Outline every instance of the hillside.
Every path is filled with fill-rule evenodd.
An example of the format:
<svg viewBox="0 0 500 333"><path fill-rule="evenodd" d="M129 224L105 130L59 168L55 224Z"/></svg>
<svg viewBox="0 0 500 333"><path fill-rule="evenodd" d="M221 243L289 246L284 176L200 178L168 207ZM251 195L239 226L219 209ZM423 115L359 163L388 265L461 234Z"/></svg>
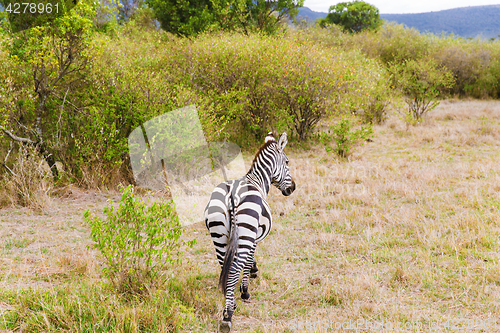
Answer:
<svg viewBox="0 0 500 333"><path fill-rule="evenodd" d="M497 38L500 33L500 5L491 5L489 6L479 6L458 8L434 12L410 14L381 14L381 17L388 22L396 22L416 29L422 32L428 32L438 34L444 33L457 35L463 37L475 37L480 36L487 39L492 38ZM313 11L303 6L299 11L299 18L309 21L326 17L327 13Z"/></svg>
<svg viewBox="0 0 500 333"><path fill-rule="evenodd" d="M450 33L463 37L475 37L480 36L484 38L497 38L500 33L500 5L492 5L490 6L481 6L457 8L435 12L412 14L381 14L382 18L387 21L392 21L415 28L422 32L430 32L435 34Z"/></svg>
<svg viewBox="0 0 500 333"><path fill-rule="evenodd" d="M324 12L320 12L314 11L307 7L301 7L297 16L297 20L305 20L309 22L313 21L320 18L324 18L326 17L328 13Z"/></svg>
<svg viewBox="0 0 500 333"><path fill-rule="evenodd" d="M317 19L324 18L326 17L328 13L322 12L318 12L314 11L307 7L301 7L297 16L297 18L300 22L300 20L313 21Z"/></svg>

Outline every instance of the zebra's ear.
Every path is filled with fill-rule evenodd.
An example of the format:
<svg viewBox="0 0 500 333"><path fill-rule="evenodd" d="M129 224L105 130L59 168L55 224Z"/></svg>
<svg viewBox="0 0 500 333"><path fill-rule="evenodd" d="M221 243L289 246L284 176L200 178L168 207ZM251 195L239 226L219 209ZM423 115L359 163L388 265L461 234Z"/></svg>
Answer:
<svg viewBox="0 0 500 333"><path fill-rule="evenodd" d="M287 135L285 131L280 137L278 141L278 147L282 150L284 150L285 146L286 146L288 141L287 139Z"/></svg>
<svg viewBox="0 0 500 333"><path fill-rule="evenodd" d="M266 144L269 141L275 141L275 140L274 136L272 132L269 132L266 137L265 140Z"/></svg>

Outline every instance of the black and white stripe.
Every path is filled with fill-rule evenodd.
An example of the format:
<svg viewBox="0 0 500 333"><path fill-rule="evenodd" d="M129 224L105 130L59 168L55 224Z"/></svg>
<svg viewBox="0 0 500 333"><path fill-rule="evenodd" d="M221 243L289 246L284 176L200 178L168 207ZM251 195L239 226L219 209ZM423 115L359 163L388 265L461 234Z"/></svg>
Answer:
<svg viewBox="0 0 500 333"><path fill-rule="evenodd" d="M271 132L266 137L264 145L258 151L247 174L240 179L227 181L218 185L214 190L205 210L205 222L214 243L217 257L222 269L218 286L225 292L226 302L220 329L224 332L230 331L232 315L236 306L234 294L236 285L242 270L243 277L240 289L243 300L249 300L250 296L248 292L248 279L251 272L255 277L258 270L254 258L256 245L269 234L272 224L272 218L270 208L266 200L271 184L276 186L286 196L290 195L296 188L288 166L288 159L283 150L287 143L287 136L284 132L277 142Z"/></svg>

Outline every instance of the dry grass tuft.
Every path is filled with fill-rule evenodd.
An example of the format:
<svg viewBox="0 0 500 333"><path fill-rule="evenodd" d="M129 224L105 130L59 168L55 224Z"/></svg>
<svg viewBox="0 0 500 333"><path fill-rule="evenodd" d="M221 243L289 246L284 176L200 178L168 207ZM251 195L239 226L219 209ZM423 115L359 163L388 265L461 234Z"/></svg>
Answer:
<svg viewBox="0 0 500 333"><path fill-rule="evenodd" d="M52 188L51 186L50 171L46 166L45 161L33 149L21 145L19 150L17 159L11 171L5 174L4 179L6 193L12 204L40 211L50 206L51 202L49 192Z"/></svg>

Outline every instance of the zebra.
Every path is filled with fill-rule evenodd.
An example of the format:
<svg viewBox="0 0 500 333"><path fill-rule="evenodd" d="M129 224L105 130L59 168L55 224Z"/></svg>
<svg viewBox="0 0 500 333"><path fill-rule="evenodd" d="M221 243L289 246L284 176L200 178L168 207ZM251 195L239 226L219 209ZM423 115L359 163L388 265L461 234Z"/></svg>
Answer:
<svg viewBox="0 0 500 333"><path fill-rule="evenodd" d="M271 210L266 200L271 184L277 187L286 196L290 196L295 189L295 183L291 175L288 164L289 160L283 151L287 143L287 136L284 132L277 142L271 131L265 138L265 142L258 151L247 174L240 179L227 181L220 184L213 191L204 213L205 223L214 244L217 259L222 269L219 280L219 287L225 295L225 307L223 313L223 319L220 325L220 332L229 332L231 327L231 321L236 305L234 294L236 285L239 279L240 273L243 269L243 277L240 288L241 296L244 301L249 301L248 284L249 277L257 277L258 269L254 257L256 245L269 234L272 224Z"/></svg>

